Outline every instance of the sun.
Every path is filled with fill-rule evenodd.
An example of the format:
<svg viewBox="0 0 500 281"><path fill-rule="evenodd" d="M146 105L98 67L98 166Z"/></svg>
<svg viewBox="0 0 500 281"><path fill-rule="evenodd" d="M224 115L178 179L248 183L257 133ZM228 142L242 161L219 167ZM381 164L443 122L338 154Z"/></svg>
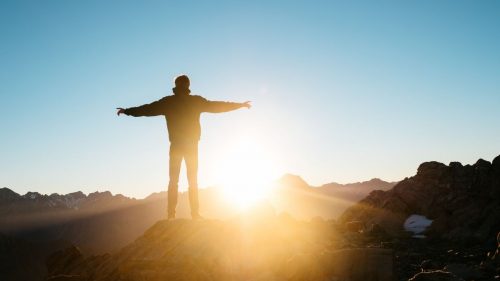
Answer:
<svg viewBox="0 0 500 281"><path fill-rule="evenodd" d="M225 155L221 156L220 162L217 170L217 185L224 199L238 209L243 210L257 203L267 199L270 195L272 181L278 177L280 172L276 161L273 160L271 151L255 139L243 138L233 145L225 149Z"/></svg>

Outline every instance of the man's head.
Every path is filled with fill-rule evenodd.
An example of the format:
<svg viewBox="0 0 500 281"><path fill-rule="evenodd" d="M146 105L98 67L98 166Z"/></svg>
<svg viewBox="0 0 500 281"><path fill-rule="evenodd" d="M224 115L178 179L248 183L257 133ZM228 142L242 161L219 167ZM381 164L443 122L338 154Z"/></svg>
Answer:
<svg viewBox="0 0 500 281"><path fill-rule="evenodd" d="M190 81L187 75L179 75L181 76L177 76L174 81L175 85L175 88L173 88L174 93L177 94L189 94L190 92L189 88L190 86Z"/></svg>

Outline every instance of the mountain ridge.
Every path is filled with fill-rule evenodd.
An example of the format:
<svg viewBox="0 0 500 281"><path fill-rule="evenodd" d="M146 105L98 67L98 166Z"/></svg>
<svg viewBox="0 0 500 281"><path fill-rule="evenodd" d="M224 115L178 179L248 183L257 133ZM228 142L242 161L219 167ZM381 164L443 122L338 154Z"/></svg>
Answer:
<svg viewBox="0 0 500 281"><path fill-rule="evenodd" d="M5 187L0 188L0 202L8 198L12 199L23 198L25 199L48 198L87 199L99 197L104 198L116 197L116 196L134 200L144 200L158 195L166 191L154 192L143 198L137 198L119 193L114 194L110 191L107 190L90 192L87 194L81 191L76 191L63 194L59 193L43 194L36 191L28 191L24 194L18 193L12 189L4 186ZM385 181L379 178L373 178L368 180L343 184L335 182L331 182L317 186L311 185L304 180L301 176L289 173L286 173L274 181L277 182L296 185L296 182L301 182L301 185L316 188L320 188L332 186L333 187L356 187L360 185L379 185L394 184L398 182L391 182ZM201 189L213 188L209 186Z"/></svg>

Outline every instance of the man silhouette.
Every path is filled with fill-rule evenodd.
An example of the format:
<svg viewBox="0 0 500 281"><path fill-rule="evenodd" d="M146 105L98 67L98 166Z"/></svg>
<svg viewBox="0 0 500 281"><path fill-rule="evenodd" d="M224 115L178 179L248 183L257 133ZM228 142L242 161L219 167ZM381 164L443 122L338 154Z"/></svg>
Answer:
<svg viewBox="0 0 500 281"><path fill-rule="evenodd" d="M124 114L135 117L144 116L156 116L163 115L166 119L170 143L169 160L168 210L168 219L174 219L177 202L178 192L178 183L182 159L185 159L189 189L188 190L192 219L200 219L199 209L198 194L197 172L198 168L198 143L201 135L200 116L202 112L218 113L231 111L244 107L250 108L251 106L249 101L242 103L215 101L210 101L200 96L194 95L190 95L190 81L187 75L182 75L175 78L175 86L173 89L173 94L151 103L136 107L126 108L118 108L117 115Z"/></svg>

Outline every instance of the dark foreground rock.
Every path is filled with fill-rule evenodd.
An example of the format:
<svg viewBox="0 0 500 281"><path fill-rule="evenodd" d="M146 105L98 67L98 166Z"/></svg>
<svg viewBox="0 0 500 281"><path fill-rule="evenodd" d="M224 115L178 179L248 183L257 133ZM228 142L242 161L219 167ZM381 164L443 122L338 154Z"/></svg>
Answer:
<svg viewBox="0 0 500 281"><path fill-rule="evenodd" d="M393 236L407 236L403 229L403 222L412 214L422 215L434 221L425 234L432 239L440 239L466 246L473 246L479 244L495 245L495 236L500 230L500 155L491 162L480 159L473 165L463 165L457 162L452 162L448 166L437 162L427 162L420 165L416 175L405 179L388 191L374 191L359 203L347 209L340 218L340 222L360 221L367 225L378 224Z"/></svg>
<svg viewBox="0 0 500 281"><path fill-rule="evenodd" d="M457 244L440 241L434 241L426 239L409 239L398 239L398 242L394 243L395 263L395 273L399 280L407 280L412 277L421 272L433 272L436 274L422 275L417 278L439 278L452 275L457 278L465 280L497 280L494 276L500 276L500 265L499 260L491 256L492 249L478 245L471 247L461 247ZM437 271L449 273L445 275L435 271ZM433 279L415 279L418 280L435 280Z"/></svg>

